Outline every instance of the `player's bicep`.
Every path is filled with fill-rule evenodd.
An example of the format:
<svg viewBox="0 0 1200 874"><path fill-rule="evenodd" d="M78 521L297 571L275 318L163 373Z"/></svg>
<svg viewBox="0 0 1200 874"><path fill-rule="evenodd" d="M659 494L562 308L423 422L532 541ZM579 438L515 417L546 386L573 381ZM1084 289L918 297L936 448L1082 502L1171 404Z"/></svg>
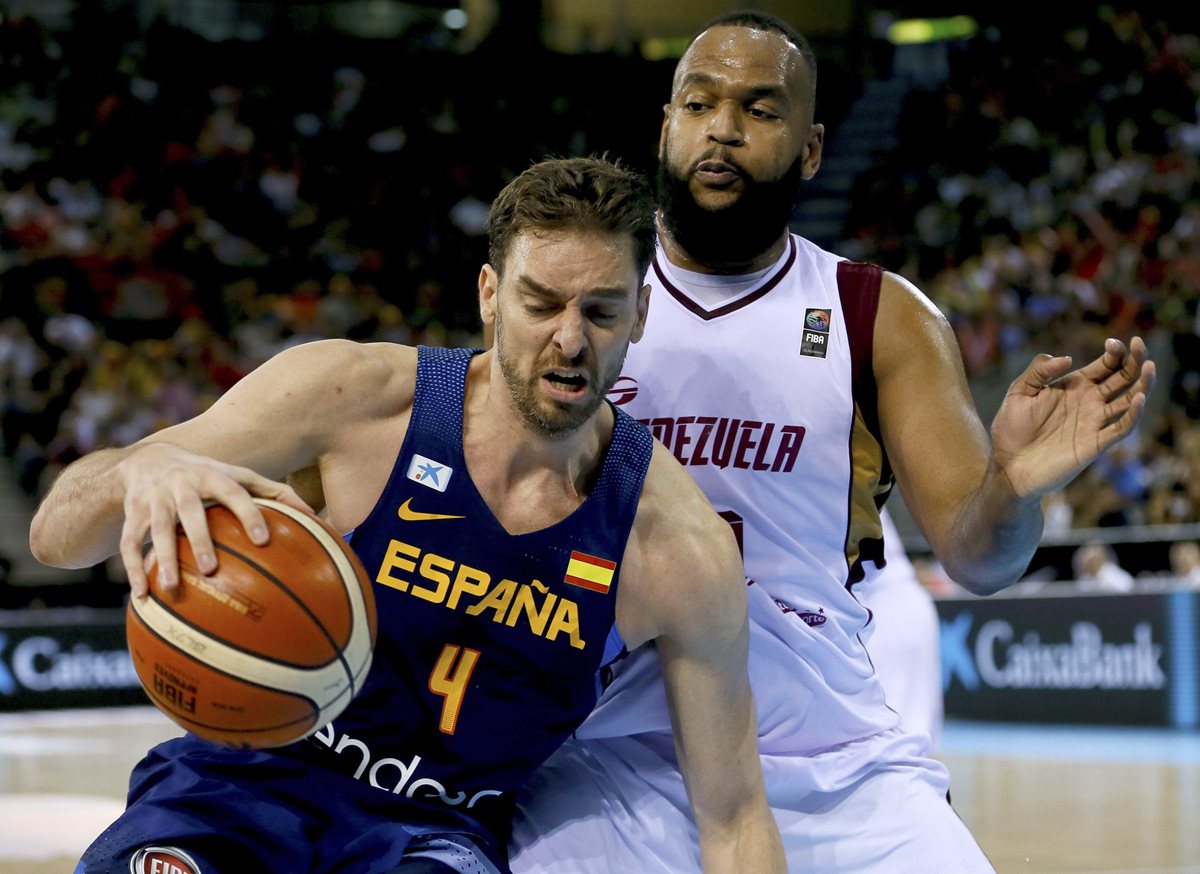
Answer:
<svg viewBox="0 0 1200 874"><path fill-rule="evenodd" d="M248 468L272 479L283 480L287 475L311 465L328 445L333 425L347 417L348 411L336 408L351 393L337 391L338 383L329 373L354 366L355 349L349 344L313 343L284 351L245 376L199 416L152 435L149 440L161 440L226 463Z"/></svg>
<svg viewBox="0 0 1200 874"><path fill-rule="evenodd" d="M964 501L978 486L986 471L990 449L986 430L980 421L967 382L957 339L948 321L920 291L901 278L888 274L884 280L874 334L874 369L878 390L879 421L884 443L908 508L933 543L945 536Z"/></svg>

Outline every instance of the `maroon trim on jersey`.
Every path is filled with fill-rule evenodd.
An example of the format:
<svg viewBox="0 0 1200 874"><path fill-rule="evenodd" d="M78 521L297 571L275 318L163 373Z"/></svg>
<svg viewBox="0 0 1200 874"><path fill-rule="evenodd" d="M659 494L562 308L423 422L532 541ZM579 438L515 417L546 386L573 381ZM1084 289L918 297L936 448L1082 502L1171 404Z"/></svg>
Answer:
<svg viewBox="0 0 1200 874"><path fill-rule="evenodd" d="M882 438L878 413L878 389L873 370L873 337L879 302L883 270L876 265L842 260L837 267L837 280L843 320L846 326L852 369L852 398L863 417L864 423L881 447L882 455L880 482L888 484L888 489L875 498L878 507L882 507L894 483L894 477ZM858 545L858 557L849 570L847 587L864 579L863 562L872 561L881 568L884 556L883 539L865 538Z"/></svg>
<svg viewBox="0 0 1200 874"><path fill-rule="evenodd" d="M761 298L779 283L795 262L797 254L795 240L789 236L788 243L789 249L787 258L781 268L759 288L743 297L710 311L705 310L685 293L672 284L659 262L659 254L653 260L653 270L665 289L684 307L697 316L706 321L720 317L740 309Z"/></svg>

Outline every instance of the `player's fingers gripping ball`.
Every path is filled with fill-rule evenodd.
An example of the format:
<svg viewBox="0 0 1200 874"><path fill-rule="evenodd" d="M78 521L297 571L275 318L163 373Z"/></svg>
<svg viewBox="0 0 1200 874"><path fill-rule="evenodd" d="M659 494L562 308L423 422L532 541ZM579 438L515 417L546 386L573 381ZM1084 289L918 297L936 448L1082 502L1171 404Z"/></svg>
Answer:
<svg viewBox="0 0 1200 874"><path fill-rule="evenodd" d="M136 671L152 702L179 725L202 737L227 746L257 748L280 746L309 736L338 715L358 692L370 668L376 635L376 615L372 587L360 562L342 538L324 520L274 501L256 498L271 533L267 545L254 546L231 511L218 505L206 510L219 569L208 577L200 572L182 528L177 529L180 581L177 591L164 596L157 587L157 563L149 566L149 594L143 599L131 598L126 613L127 640Z"/></svg>

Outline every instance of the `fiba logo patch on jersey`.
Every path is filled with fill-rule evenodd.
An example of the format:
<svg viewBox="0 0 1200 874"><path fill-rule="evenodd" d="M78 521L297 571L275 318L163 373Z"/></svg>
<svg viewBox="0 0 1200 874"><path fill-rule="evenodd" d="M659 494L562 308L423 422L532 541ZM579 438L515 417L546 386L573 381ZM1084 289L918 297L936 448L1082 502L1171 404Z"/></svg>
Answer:
<svg viewBox="0 0 1200 874"><path fill-rule="evenodd" d="M130 859L130 874L202 874L201 870L194 860L181 850L171 847L148 846L138 850Z"/></svg>
<svg viewBox="0 0 1200 874"><path fill-rule="evenodd" d="M621 406L631 401L636 397L638 390L638 385L637 380L632 377L626 376L620 376L607 393L607 397L610 402L617 406Z"/></svg>
<svg viewBox="0 0 1200 874"><path fill-rule="evenodd" d="M408 467L406 475L408 479L440 492L445 492L449 481L453 473L453 468L419 454L414 453Z"/></svg>
<svg viewBox="0 0 1200 874"><path fill-rule="evenodd" d="M807 308L805 312L802 341L799 352L801 356L825 358L827 354L829 332L831 324L831 311L827 308Z"/></svg>

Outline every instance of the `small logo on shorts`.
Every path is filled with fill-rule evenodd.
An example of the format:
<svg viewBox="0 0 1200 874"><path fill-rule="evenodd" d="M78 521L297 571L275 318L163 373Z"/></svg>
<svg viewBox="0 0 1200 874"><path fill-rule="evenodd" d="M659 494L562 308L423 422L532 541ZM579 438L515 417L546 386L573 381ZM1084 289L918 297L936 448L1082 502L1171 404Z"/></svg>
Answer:
<svg viewBox="0 0 1200 874"><path fill-rule="evenodd" d="M137 851L130 860L130 874L201 874L201 870L195 861L180 849L171 847L147 846Z"/></svg>
<svg viewBox="0 0 1200 874"><path fill-rule="evenodd" d="M826 358L831 320L831 311L826 308L808 308L805 312L802 340L799 352L801 356Z"/></svg>

